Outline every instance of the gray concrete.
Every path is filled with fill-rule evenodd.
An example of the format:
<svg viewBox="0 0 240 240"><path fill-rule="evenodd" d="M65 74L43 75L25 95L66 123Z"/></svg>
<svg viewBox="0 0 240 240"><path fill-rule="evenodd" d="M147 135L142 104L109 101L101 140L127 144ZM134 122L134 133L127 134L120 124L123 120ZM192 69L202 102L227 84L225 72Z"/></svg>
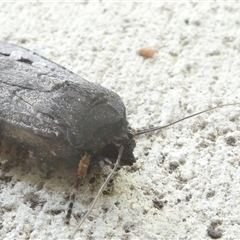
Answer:
<svg viewBox="0 0 240 240"><path fill-rule="evenodd" d="M147 127L151 125L165 124L196 112L224 103L240 102L240 4L208 3L159 4L123 3L80 4L0 3L0 40L8 41L33 50L73 71L118 93L125 103L130 124L135 128ZM120 171L110 195L102 195L91 215L93 221L87 220L76 235L75 239L211 239L207 232L211 225L216 224L215 232L222 233L222 239L240 239L240 106L233 106L219 109L182 122L159 132L138 137L135 152L138 161L134 169L125 168ZM10 182L1 181L0 200L1 211L0 218L0 239L67 239L75 229L79 221L79 216L89 208L90 204L105 176L101 175L95 184L89 185L87 181L81 187L73 210L74 214L69 226L64 224L65 211L67 207L67 197L71 190L74 172L67 170L57 170L50 179L45 179L36 171L32 170L28 172L18 169L12 169L7 175L13 176ZM135 53L141 46L153 46L157 51L153 58L145 59ZM161 210L154 207L153 200L162 201L164 206ZM30 205L35 201L37 206Z"/></svg>

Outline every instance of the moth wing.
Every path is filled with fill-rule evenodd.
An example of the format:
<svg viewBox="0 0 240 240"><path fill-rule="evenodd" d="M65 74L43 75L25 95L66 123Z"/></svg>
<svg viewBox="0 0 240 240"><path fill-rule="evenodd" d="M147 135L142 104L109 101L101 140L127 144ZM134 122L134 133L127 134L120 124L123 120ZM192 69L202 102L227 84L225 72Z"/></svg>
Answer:
<svg viewBox="0 0 240 240"><path fill-rule="evenodd" d="M20 138L24 136L23 132L34 134L40 137L51 139L64 139L73 146L88 149L92 149L103 143L112 141L116 138L122 138L127 131L127 123L124 105L118 95L98 85L89 82L58 65L26 49L18 47L14 45L0 42L0 124L1 128L18 129L13 134ZM29 134L25 134L27 140Z"/></svg>

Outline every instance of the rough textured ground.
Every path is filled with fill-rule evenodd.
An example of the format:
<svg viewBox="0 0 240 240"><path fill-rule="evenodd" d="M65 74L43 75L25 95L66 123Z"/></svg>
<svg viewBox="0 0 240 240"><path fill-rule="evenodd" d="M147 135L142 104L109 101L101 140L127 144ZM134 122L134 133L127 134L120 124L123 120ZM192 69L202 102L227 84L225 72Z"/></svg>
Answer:
<svg viewBox="0 0 240 240"><path fill-rule="evenodd" d="M139 128L168 123L198 111L224 103L240 102L240 5L231 3L196 3L152 4L134 3L68 4L38 3L32 4L0 3L0 40L8 41L30 49L68 68L73 71L118 93L125 103L130 124L135 128ZM239 239L240 233L240 106L233 106L219 109L185 121L158 132L138 137L135 152L138 162L134 169L125 168L120 171L110 194L102 196L92 214L76 235L74 239L210 239L215 236L224 239ZM27 173L19 169L13 169L6 175L13 177L8 179L2 177L0 191L0 239L68 239L75 229L83 213L89 208L90 204L105 176L101 175L95 184L88 184L88 178L79 191L74 208L74 214L69 226L64 224L65 211L68 204L67 198L74 178L74 173L67 170L58 171L49 179L42 178L37 171ZM157 50L153 58L145 59L135 52L143 46L151 46Z"/></svg>

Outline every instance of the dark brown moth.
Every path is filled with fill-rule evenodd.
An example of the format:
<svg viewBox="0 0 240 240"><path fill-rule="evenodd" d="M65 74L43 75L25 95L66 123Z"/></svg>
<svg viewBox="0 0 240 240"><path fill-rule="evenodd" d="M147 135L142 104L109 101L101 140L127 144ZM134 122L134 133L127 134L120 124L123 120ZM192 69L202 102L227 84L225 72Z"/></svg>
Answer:
<svg viewBox="0 0 240 240"><path fill-rule="evenodd" d="M124 165L131 165L135 160L132 152L135 146L135 142L131 133L131 130L126 119L126 113L124 104L117 94L97 84L91 83L62 67L26 49L4 42L0 42L0 121L1 155L7 155L14 158L29 156L29 151L31 151L33 156L40 160L42 165L46 165L50 166L57 164L61 161L71 165L77 164L83 155L87 152L91 157L91 162L98 162L102 155L115 159L120 145L124 145L125 149L120 162Z"/></svg>
<svg viewBox="0 0 240 240"><path fill-rule="evenodd" d="M75 188L77 188L80 180L84 178L90 165L96 164L105 156L114 162L117 158L119 146L123 146L124 150L121 159L120 165L132 165L135 161L133 151L135 144L131 130L126 119L126 112L125 107L120 97L115 93L97 84L90 83L79 76L56 64L28 50L9 43L0 42L0 153L5 159L16 160L30 158L36 159L41 170L46 173L54 169L59 163L63 164L76 166L77 172L77 182ZM67 217L69 220L71 213L72 203ZM72 194L72 202L74 199L76 194Z"/></svg>
<svg viewBox="0 0 240 240"><path fill-rule="evenodd" d="M81 77L33 52L9 43L0 42L0 155L7 159L18 161L22 159L31 158L36 160L41 170L46 173L60 164L76 166L77 179L74 191L71 196L71 201L67 215L68 221L70 217L76 190L80 182L85 176L89 168L106 157L115 163L114 171L118 165L131 165L136 161L133 152L135 145L135 136L160 129L174 124L183 120L220 107L237 104L228 104L212 108L195 114L162 127L155 127L134 132L128 124L125 107L120 97L115 93L97 84L91 83ZM106 185L112 174L111 174L99 192L98 197L102 189ZM96 201L94 201L91 210Z"/></svg>

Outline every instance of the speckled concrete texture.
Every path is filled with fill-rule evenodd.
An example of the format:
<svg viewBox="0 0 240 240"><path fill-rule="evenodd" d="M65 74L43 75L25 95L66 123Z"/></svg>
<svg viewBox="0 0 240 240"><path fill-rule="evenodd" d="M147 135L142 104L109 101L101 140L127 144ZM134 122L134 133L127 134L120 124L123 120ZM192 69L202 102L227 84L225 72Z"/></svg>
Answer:
<svg viewBox="0 0 240 240"><path fill-rule="evenodd" d="M10 42L30 49L90 80L113 90L121 96L126 106L129 123L134 129L166 124L199 111L218 105L227 103L240 102L240 5L236 3L130 3L0 3L0 40ZM239 239L240 233L240 105L218 109L190 119L160 131L138 137L135 152L137 163L133 168L127 167L120 170L114 182L114 186L111 192L101 196L95 208L76 235L75 239L207 239L215 238L229 239ZM73 216L69 225L63 223L75 174L72 170L59 168L48 180L35 169L30 170L15 168L1 176L0 199L0 235L3 240L22 239L68 239L75 229L81 217L89 207L99 188L106 176L106 172L98 173L95 183L89 184L90 175L79 189L73 211ZM155 56L146 59L138 55L137 51L145 45L156 49Z"/></svg>

